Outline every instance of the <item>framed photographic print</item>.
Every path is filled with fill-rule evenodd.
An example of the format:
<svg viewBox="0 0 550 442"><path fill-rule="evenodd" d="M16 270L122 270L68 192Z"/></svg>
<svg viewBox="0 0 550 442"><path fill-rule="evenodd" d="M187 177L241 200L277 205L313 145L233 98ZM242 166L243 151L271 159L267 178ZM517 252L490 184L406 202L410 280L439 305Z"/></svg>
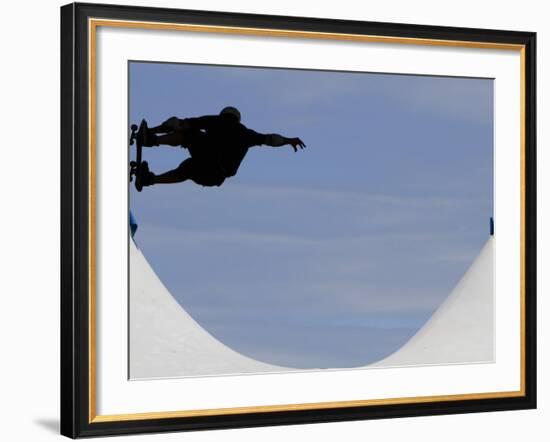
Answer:
<svg viewBox="0 0 550 442"><path fill-rule="evenodd" d="M306 423L536 408L536 316L535 33L91 4L72 4L61 7L61 229L61 433L73 437Z"/></svg>

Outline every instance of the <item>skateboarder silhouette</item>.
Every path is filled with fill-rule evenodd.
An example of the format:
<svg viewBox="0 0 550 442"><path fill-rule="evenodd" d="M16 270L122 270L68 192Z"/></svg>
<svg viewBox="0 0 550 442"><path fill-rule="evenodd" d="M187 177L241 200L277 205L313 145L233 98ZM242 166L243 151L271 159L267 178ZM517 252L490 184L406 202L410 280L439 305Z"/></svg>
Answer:
<svg viewBox="0 0 550 442"><path fill-rule="evenodd" d="M223 109L219 115L210 115L194 118L180 119L176 117L171 117L160 125L152 128L145 128L142 137L142 146L149 147L164 145L185 147L191 155L176 168L158 175L150 171L146 161L142 161L140 170L136 177L136 187L150 186L156 184L170 184L191 180L203 186L220 186L227 178L235 175L250 147L264 145L276 147L291 145L295 153L306 146L300 138L289 138L276 134L262 134L247 128L240 122L241 118L240 112L234 107L229 106Z"/></svg>

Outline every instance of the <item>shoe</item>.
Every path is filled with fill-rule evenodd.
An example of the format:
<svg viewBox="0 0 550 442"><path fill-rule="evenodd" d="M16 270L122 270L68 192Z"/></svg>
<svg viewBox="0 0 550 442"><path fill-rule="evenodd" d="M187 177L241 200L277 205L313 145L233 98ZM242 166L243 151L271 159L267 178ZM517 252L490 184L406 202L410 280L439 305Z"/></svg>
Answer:
<svg viewBox="0 0 550 442"><path fill-rule="evenodd" d="M157 176L152 172L149 169L147 161L142 161L140 171L136 176L135 187L140 193L142 189L144 187L150 186L154 184L154 178Z"/></svg>
<svg viewBox="0 0 550 442"><path fill-rule="evenodd" d="M147 129L144 132L143 136L142 145L145 147L150 147L157 146L159 145L158 140L158 136L150 131L151 130Z"/></svg>

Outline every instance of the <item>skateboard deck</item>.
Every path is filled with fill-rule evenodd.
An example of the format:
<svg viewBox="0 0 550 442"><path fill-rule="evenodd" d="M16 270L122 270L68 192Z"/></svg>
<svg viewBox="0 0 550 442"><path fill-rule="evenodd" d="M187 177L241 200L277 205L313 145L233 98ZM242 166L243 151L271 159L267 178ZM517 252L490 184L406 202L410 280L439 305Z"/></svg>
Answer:
<svg viewBox="0 0 550 442"><path fill-rule="evenodd" d="M143 163L142 158L143 138L148 128L147 123L144 118L140 124L139 128L134 124L131 125L131 133L129 142L129 146L136 145L136 157L135 161L130 161L130 183L134 177L135 178L134 182L136 190L140 193L143 187L141 181Z"/></svg>

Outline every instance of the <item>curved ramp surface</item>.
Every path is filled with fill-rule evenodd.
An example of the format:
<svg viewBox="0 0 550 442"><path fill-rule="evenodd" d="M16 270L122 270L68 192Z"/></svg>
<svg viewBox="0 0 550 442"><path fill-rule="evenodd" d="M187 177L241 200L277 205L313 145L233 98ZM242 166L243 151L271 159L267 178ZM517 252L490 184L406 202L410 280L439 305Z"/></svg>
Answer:
<svg viewBox="0 0 550 442"><path fill-rule="evenodd" d="M132 240L130 244L130 373L131 379L279 372L301 370L262 363L238 353L221 343L200 326L173 297L162 283ZM399 366L486 362L494 361L493 237L491 237L453 291L427 322L404 346L388 357L362 368Z"/></svg>
<svg viewBox="0 0 550 442"><path fill-rule="evenodd" d="M133 241L130 240L130 308L129 312L130 352L130 379L153 378L271 372L290 370L254 360L238 353L218 341L198 324L173 297L162 283Z"/></svg>
<svg viewBox="0 0 550 442"><path fill-rule="evenodd" d="M494 361L494 258L494 239L492 235L468 270L448 297L421 329L402 347L390 356L369 366L372 367L387 367L392 366L490 362Z"/></svg>

